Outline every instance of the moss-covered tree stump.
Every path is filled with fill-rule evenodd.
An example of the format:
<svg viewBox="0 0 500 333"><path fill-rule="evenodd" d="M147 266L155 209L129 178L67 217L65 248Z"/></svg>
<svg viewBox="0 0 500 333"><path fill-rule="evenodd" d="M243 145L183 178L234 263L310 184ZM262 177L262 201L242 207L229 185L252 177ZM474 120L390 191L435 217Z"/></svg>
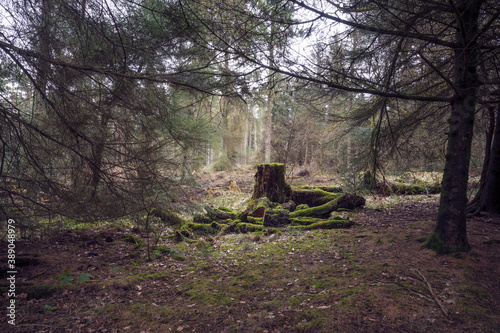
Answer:
<svg viewBox="0 0 500 333"><path fill-rule="evenodd" d="M177 241L192 237L195 233L205 235L222 235L230 233L263 232L271 233L282 228L292 228L296 230L330 229L337 228L349 228L355 224L348 218L332 215L333 211L342 209L351 210L361 207L365 204L365 199L359 195L341 193L341 189L332 186L319 188L305 186L292 188L285 182L285 168L283 164L261 164L257 166L253 196L247 203L247 208L240 213L224 207L215 208L209 206L205 206L205 213L197 215L193 218L193 222L184 222L180 229L176 231Z"/></svg>
<svg viewBox="0 0 500 333"><path fill-rule="evenodd" d="M285 178L285 168L284 164L276 163L270 164L261 164L257 166L257 171L255 175L255 184L252 199L258 199L265 196L272 202L283 203L287 202L290 198L292 194L292 190L289 184L286 183Z"/></svg>

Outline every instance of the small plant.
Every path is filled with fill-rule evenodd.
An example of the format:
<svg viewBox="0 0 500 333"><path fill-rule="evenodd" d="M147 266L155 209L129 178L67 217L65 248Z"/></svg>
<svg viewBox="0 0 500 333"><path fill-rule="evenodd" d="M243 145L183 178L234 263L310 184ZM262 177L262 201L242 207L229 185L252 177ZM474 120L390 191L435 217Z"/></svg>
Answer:
<svg viewBox="0 0 500 333"><path fill-rule="evenodd" d="M157 259L161 257L163 253L159 250L158 249L152 252L154 253L151 254L151 258L149 259L153 260Z"/></svg>
<svg viewBox="0 0 500 333"><path fill-rule="evenodd" d="M45 304L42 308L43 311L46 312L52 312L56 309L55 308L49 305Z"/></svg>
<svg viewBox="0 0 500 333"><path fill-rule="evenodd" d="M75 277L73 275L71 271L72 270L66 269L62 274L56 277L53 279L60 280L60 284L61 286L72 285L74 282ZM76 282L84 282L92 279L94 277L93 276L87 273L81 273L76 277Z"/></svg>
<svg viewBox="0 0 500 333"><path fill-rule="evenodd" d="M87 273L80 273L77 278L77 282L83 282L91 280L93 277L93 276Z"/></svg>
<svg viewBox="0 0 500 333"><path fill-rule="evenodd" d="M167 252L171 255L173 259L178 260L184 260L185 258L185 253L172 248L169 248Z"/></svg>
<svg viewBox="0 0 500 333"><path fill-rule="evenodd" d="M54 278L55 279L59 279L60 281L61 286L70 285L74 284L73 283L73 277L70 275L72 274L71 270L67 269L61 275Z"/></svg>

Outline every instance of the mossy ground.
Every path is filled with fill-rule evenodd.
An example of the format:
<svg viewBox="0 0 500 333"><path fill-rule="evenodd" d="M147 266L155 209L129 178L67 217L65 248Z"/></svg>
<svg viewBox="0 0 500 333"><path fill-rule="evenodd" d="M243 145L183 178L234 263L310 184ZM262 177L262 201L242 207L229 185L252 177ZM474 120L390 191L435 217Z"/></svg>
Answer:
<svg viewBox="0 0 500 333"><path fill-rule="evenodd" d="M498 243L484 241L488 239L500 239L500 231L493 217L476 218L469 221L470 239L473 250L459 255L439 255L423 247L416 239L429 235L433 230L437 198L429 198L368 212L342 212L360 223L347 230L285 230L271 234L261 231L202 237L192 242L167 242L154 249L154 260L146 260L146 247L139 248L139 255L130 256L137 247L128 234L141 239L128 228L72 231L33 243L22 241L17 242L19 253L38 252L37 261L22 268L18 273L20 294L17 300L16 327L7 326L6 318L0 319L0 330L11 332L88 331L119 332L128 331L173 332L355 332L379 331L388 332L497 332L500 328L500 286L498 281L500 250ZM66 270L75 276L84 273L90 274L92 279L61 286L59 278ZM426 277L449 316L444 317L419 273ZM51 292L40 293L28 285L40 285ZM108 243L103 240L109 235L116 241ZM88 245L88 238L96 241ZM88 256L93 251L98 256Z"/></svg>
<svg viewBox="0 0 500 333"><path fill-rule="evenodd" d="M310 230L285 229L270 233L266 229L217 235L207 234L179 242L163 237L158 247L151 247L152 260L147 260L147 247L138 247L135 240L148 243L130 222L115 223L110 227L103 223L63 232L52 237L30 241L20 240L15 245L21 259L25 253L35 258L19 269L16 305L16 327L8 326L6 316L0 316L0 332L312 332L500 332L500 284L498 278L500 274L500 218L492 216L477 217L468 220L469 241L473 249L466 253L440 255L423 247L419 240L430 236L434 228L437 209L437 196L412 196L368 197L365 210L353 212L338 212L338 216L358 222L348 229L332 230ZM210 200L214 207L226 206L240 212L253 188L253 178L236 171L212 185L195 189L187 197L205 203ZM92 275L92 279L61 286L61 277L65 271L75 277L85 274ZM450 316L445 318L418 272L424 275ZM236 180L243 193L232 193L229 187L231 178ZM7 263L5 244L1 244L0 265ZM5 309L7 298L1 298L0 307ZM248 222L262 226L262 218ZM6 283L0 283L2 294L6 289ZM105 242L107 236L113 237L114 242Z"/></svg>

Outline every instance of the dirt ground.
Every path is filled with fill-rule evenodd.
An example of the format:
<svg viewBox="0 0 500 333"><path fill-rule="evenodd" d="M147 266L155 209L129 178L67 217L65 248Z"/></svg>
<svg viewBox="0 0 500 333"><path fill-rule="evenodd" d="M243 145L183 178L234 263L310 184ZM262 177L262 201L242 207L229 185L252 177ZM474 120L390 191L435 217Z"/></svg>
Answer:
<svg viewBox="0 0 500 333"><path fill-rule="evenodd" d="M163 239L161 251L153 252L153 260L147 260L147 247L140 231L126 223L115 223L87 229L62 231L48 238L16 241L15 326L9 325L7 311L9 286L6 281L7 245L2 242L0 262L2 268L0 332L385 332L500 332L500 217L487 215L468 219L468 237L472 248L471 252L448 255L439 255L422 247L422 238L431 234L437 211L437 196L393 197L368 197L367 209L343 213L358 224L349 229L301 232L289 230L271 234L261 233L205 237L190 243ZM242 171L230 174L198 175L199 186L185 200L223 203L228 197L244 199L251 190L253 179ZM229 185L233 178L243 193L231 192ZM315 183L328 184L331 178L314 178ZM298 178L295 183L313 181Z"/></svg>

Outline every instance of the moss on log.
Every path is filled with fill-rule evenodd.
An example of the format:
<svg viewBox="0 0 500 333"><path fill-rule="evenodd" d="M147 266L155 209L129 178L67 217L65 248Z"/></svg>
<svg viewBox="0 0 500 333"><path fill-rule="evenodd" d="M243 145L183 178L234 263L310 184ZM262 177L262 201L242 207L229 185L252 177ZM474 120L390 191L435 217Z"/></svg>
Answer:
<svg viewBox="0 0 500 333"><path fill-rule="evenodd" d="M341 208L346 209L354 209L358 207L362 207L365 203L365 199L362 197L355 194L339 194L336 198L322 205L295 211L289 214L290 218L302 217L306 216L311 217L326 217L333 211Z"/></svg>
<svg viewBox="0 0 500 333"><path fill-rule="evenodd" d="M294 226L299 225L311 225L316 223L334 220L339 221L343 221L343 222L348 221L350 220L339 217L336 217L328 219L317 218L313 217L297 217L293 218L290 218L290 225Z"/></svg>
<svg viewBox="0 0 500 333"><path fill-rule="evenodd" d="M302 185L301 185L294 186L294 189L303 189L308 190L319 189L326 192L335 193L342 193L343 191L342 187L336 186L318 186Z"/></svg>
<svg viewBox="0 0 500 333"><path fill-rule="evenodd" d="M189 238L196 234L208 235L219 234L257 232L273 232L282 227L288 227L302 230L348 228L352 226L354 222L339 217L330 218L331 212L340 209L347 209L351 210L365 205L365 199L355 194L347 194L339 193L341 189L332 187L313 188L306 186L292 188L285 182L285 171L284 164L260 164L255 175L255 181L254 192L251 198L247 203L247 208L241 212L236 212L228 208L222 207L216 208L205 206L205 213L194 217L194 221L190 223L186 222L182 223L182 227L176 232L177 239Z"/></svg>
<svg viewBox="0 0 500 333"><path fill-rule="evenodd" d="M325 204L341 196L341 193L335 193L329 192L316 188L308 189L294 187L291 198L297 205L306 204L311 207L318 206Z"/></svg>
<svg viewBox="0 0 500 333"><path fill-rule="evenodd" d="M417 184L391 183L392 190L397 194L407 195L426 194L436 194L441 192L441 184L434 184L421 182Z"/></svg>
<svg viewBox="0 0 500 333"><path fill-rule="evenodd" d="M167 209L154 208L150 211L150 215L153 216L157 217L164 223L171 225L180 225L182 224L186 221L178 215L172 211Z"/></svg>
<svg viewBox="0 0 500 333"><path fill-rule="evenodd" d="M318 219L319 221L314 223L303 225L297 225L293 226L294 229L303 230L327 229L335 229L350 228L353 224L354 226L354 222L348 220L338 219L332 219L328 220ZM299 221L300 221L300 217L299 219L295 219Z"/></svg>
<svg viewBox="0 0 500 333"><path fill-rule="evenodd" d="M183 235L194 233L202 234L211 235L217 234L221 228L219 223L213 222L211 224L197 223L189 222L184 224L180 231Z"/></svg>
<svg viewBox="0 0 500 333"><path fill-rule="evenodd" d="M278 209L270 210L266 211L264 218L263 225L267 227L278 227L285 226L289 224L289 211L285 209L281 209L277 208Z"/></svg>
<svg viewBox="0 0 500 333"><path fill-rule="evenodd" d="M235 220L230 223L223 226L220 232L220 234L225 235L223 234L238 233L244 233L262 231L266 228L262 225L242 222L238 220Z"/></svg>

